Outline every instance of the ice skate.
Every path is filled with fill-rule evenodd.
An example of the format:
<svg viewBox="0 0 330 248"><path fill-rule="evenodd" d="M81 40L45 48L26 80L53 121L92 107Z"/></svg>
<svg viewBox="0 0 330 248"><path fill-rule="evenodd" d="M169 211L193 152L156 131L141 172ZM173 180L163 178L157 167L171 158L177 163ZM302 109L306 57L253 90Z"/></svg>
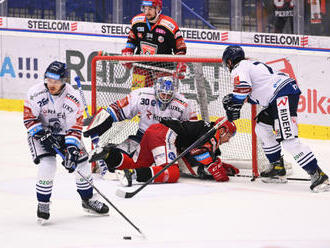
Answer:
<svg viewBox="0 0 330 248"><path fill-rule="evenodd" d="M330 184L328 178L328 177L319 167L314 173L310 175L311 177L311 184L310 188L313 192L317 193L321 192L330 191Z"/></svg>
<svg viewBox="0 0 330 248"><path fill-rule="evenodd" d="M95 196L93 196L93 197L87 200L83 200L82 202L82 206L83 208L86 212L101 215L107 215L109 211L109 207L105 204L95 199Z"/></svg>
<svg viewBox="0 0 330 248"><path fill-rule="evenodd" d="M49 211L49 207L50 203L48 202L39 202L38 204L37 211L37 215L38 219L37 220L38 224L43 225L48 222L50 215Z"/></svg>
<svg viewBox="0 0 330 248"><path fill-rule="evenodd" d="M127 170L116 170L116 174L122 186L129 187L131 187L133 183L136 179L136 174L134 170L133 169L129 169Z"/></svg>
<svg viewBox="0 0 330 248"><path fill-rule="evenodd" d="M286 172L286 170L284 166L283 158L281 156L280 160L271 163L270 168L260 173L260 176L263 177L262 180L265 183L287 183Z"/></svg>

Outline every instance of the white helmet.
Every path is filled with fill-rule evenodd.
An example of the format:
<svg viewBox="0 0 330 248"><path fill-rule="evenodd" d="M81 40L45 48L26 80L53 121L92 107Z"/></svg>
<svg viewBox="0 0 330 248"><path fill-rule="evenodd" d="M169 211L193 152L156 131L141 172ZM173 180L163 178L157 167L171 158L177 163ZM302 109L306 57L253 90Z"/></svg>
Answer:
<svg viewBox="0 0 330 248"><path fill-rule="evenodd" d="M175 93L175 84L172 77L160 77L162 78L158 78L154 86L155 88L155 96L157 100L158 100L162 110L164 110L174 97Z"/></svg>

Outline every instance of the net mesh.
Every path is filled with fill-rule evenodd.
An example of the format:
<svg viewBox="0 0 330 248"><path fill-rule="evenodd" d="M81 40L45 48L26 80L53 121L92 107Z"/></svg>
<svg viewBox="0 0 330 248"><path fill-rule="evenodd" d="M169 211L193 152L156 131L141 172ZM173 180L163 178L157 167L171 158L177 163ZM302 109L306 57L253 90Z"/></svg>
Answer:
<svg viewBox="0 0 330 248"><path fill-rule="evenodd" d="M113 57L108 56L98 58L94 64L95 84L95 93L94 110L102 107L106 108L107 106L115 101L123 98L133 90L145 86L151 87L158 77L174 75L177 62L174 55L168 58L169 61L157 61L157 56L151 56L154 57L152 61L139 61L137 56L133 56L135 61L123 61L120 56ZM191 101L198 115L199 119L203 119L209 121L214 121L221 116L226 116L222 104L223 97L232 91L232 85L229 72L225 69L221 63L207 59L198 58L186 58L185 62L187 66L184 79L178 81L178 91ZM229 143L224 144L220 147L222 154L222 160L232 163L241 168L251 169L252 151L251 121L252 117L250 104L245 104L241 111L241 118L235 122L237 128L237 132L235 137L231 139ZM105 143L119 143L123 141L130 135L134 135L138 128L138 123L139 117L133 119L114 123L111 129L106 132L100 139L101 145ZM259 144L257 154L259 171L263 171L268 164Z"/></svg>

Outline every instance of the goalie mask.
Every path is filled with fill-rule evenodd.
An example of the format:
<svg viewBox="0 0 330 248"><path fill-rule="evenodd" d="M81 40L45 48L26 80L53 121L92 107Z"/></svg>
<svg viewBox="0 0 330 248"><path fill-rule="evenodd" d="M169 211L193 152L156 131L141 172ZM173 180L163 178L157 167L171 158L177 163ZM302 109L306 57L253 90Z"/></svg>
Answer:
<svg viewBox="0 0 330 248"><path fill-rule="evenodd" d="M165 110L167 106L172 100L174 98L175 92L175 86L172 78L170 77L164 77L157 79L157 81L155 84L155 96L158 101L161 108L161 110Z"/></svg>

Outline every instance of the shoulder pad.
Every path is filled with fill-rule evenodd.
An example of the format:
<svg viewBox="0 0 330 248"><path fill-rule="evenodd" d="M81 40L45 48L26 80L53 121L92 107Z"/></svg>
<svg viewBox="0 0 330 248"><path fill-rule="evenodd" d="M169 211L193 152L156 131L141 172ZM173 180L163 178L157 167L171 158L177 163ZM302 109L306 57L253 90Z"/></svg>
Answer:
<svg viewBox="0 0 330 248"><path fill-rule="evenodd" d="M145 22L145 16L142 12L142 14L136 15L136 16L132 18L131 23L133 25L140 22Z"/></svg>
<svg viewBox="0 0 330 248"><path fill-rule="evenodd" d="M161 18L159 25L161 25L168 29L169 30L173 33L175 33L179 28L176 22L171 18L167 16L163 16L159 17Z"/></svg>

